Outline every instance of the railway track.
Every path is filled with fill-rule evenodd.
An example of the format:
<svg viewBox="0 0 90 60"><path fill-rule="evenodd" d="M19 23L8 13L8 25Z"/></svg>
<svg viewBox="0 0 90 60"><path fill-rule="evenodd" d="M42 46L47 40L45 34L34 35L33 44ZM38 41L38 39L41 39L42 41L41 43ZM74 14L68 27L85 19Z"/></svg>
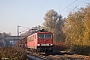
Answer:
<svg viewBox="0 0 90 60"><path fill-rule="evenodd" d="M90 56L79 55L75 54L71 55L58 53L58 54L53 53L51 54L45 55L47 54L38 54L29 52L28 55L29 56L36 58L34 59L32 57L32 60L86 60L90 60Z"/></svg>

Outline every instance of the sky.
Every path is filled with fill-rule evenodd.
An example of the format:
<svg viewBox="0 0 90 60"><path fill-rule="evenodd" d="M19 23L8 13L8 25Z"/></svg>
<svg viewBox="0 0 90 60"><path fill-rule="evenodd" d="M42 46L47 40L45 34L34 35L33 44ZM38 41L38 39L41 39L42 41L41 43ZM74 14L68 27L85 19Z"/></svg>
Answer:
<svg viewBox="0 0 90 60"><path fill-rule="evenodd" d="M62 15L63 17L64 18L68 16L69 12L74 10L75 7L81 8L79 7L84 7L90 3L90 0L0 0L0 32L3 33L1 32L11 33L11 35L17 35L17 25L21 26L20 28L19 26L19 31L22 31L26 29L26 28L30 28L40 25L42 26L45 20L44 19L45 15L47 12L48 11L52 9L56 11L57 13Z"/></svg>

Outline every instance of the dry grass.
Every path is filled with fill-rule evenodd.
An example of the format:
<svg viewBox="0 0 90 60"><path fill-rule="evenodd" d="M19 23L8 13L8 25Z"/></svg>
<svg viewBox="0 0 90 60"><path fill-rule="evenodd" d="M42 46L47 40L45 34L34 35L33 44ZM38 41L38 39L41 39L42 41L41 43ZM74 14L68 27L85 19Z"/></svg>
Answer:
<svg viewBox="0 0 90 60"><path fill-rule="evenodd" d="M15 60L25 60L26 56L24 55L26 54L24 50L22 48L18 47L0 47L0 58L2 59L6 58L4 59Z"/></svg>

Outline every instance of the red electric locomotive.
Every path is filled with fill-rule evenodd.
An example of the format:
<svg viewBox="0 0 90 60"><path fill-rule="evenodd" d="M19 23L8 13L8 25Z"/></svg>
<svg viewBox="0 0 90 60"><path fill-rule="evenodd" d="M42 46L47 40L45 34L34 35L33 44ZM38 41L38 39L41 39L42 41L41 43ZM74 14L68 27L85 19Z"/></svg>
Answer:
<svg viewBox="0 0 90 60"><path fill-rule="evenodd" d="M52 51L53 49L52 50L53 44L53 34L50 32L38 32L36 33L35 33L27 37L27 48L32 49L37 51L42 52Z"/></svg>

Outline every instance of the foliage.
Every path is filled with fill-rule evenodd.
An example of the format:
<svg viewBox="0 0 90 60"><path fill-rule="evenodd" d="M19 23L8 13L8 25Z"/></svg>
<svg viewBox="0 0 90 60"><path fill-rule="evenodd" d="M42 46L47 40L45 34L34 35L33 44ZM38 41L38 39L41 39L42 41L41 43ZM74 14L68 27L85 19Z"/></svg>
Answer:
<svg viewBox="0 0 90 60"><path fill-rule="evenodd" d="M25 60L26 58L25 54L26 54L24 50L22 48L16 47L0 47L0 56L1 60L3 58L8 58L10 60Z"/></svg>
<svg viewBox="0 0 90 60"><path fill-rule="evenodd" d="M61 15L60 14L59 16L57 12L53 10L49 10L45 15L44 20L45 18L45 22L43 24L43 28L48 31L53 33L54 37L54 42L60 42L65 40L65 36L62 30L63 24L63 20Z"/></svg>
<svg viewBox="0 0 90 60"><path fill-rule="evenodd" d="M10 36L10 33L8 33L2 32L4 33L0 33L0 39L5 37L6 36Z"/></svg>
<svg viewBox="0 0 90 60"><path fill-rule="evenodd" d="M57 42L55 43L54 43L53 47L55 50L56 51L63 51L69 49L69 45L66 44L68 43L62 42Z"/></svg>
<svg viewBox="0 0 90 60"><path fill-rule="evenodd" d="M72 46L71 50L76 52L77 54L90 55L90 46L86 45L73 45L73 48Z"/></svg>
<svg viewBox="0 0 90 60"><path fill-rule="evenodd" d="M88 53L82 53L85 54L90 53L89 49L90 51L90 49L87 48L90 48L90 10L89 12L90 8L90 5L89 5L84 8L80 8L79 10L72 12L70 12L70 13L66 19L65 18L64 22L65 20L63 30L66 36L66 42L70 45L72 46L70 47L72 51L73 50L77 52L77 53L81 52L79 53L86 52ZM85 50L87 51L84 51Z"/></svg>
<svg viewBox="0 0 90 60"><path fill-rule="evenodd" d="M90 46L90 5L86 7L88 8L85 9L85 13L84 17L85 15L84 20L85 18L84 23L84 29L83 36L84 34L83 40L83 44L88 45Z"/></svg>
<svg viewBox="0 0 90 60"><path fill-rule="evenodd" d="M58 18L58 16L57 12L53 11L55 10L51 10L47 12L44 19L45 19L44 28L49 31L51 31L52 30L53 32L56 25L56 22Z"/></svg>
<svg viewBox="0 0 90 60"><path fill-rule="evenodd" d="M81 39L82 41L83 33L83 17L84 19L83 14L82 15L80 11L77 12L74 12L70 13L68 17L65 22L66 22L63 28L64 31L66 35L66 42L74 44L81 42L82 42Z"/></svg>

